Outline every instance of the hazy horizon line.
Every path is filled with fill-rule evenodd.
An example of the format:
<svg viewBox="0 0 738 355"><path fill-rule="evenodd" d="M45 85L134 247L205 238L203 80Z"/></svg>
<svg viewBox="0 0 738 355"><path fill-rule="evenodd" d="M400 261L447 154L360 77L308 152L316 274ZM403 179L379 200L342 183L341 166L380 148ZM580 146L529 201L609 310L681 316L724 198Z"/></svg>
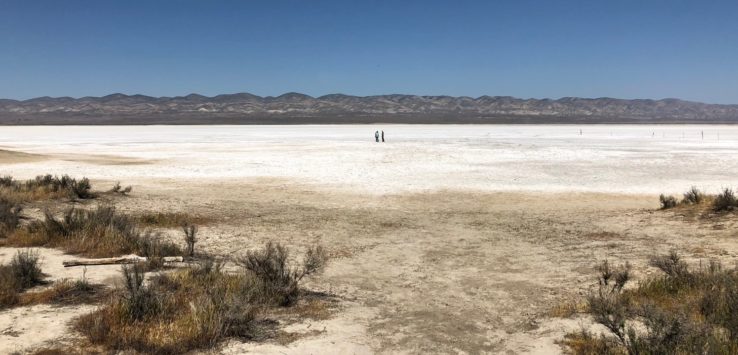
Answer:
<svg viewBox="0 0 738 355"><path fill-rule="evenodd" d="M639 100L642 101L668 101L672 100L704 104L733 106L738 105L738 103L723 103L709 102L672 97L654 98L646 98L640 97L628 98L605 96L594 97L576 96L546 97L523 97L508 95L492 95L486 94L474 97L469 95L427 94L396 93L363 95L357 95L338 92L321 95L312 95L294 91L285 92L279 95L261 95L243 91L238 92L224 93L210 96L201 94L194 92L183 95L168 95L156 96L139 93L130 94L121 92L116 92L104 95L96 96L89 95L81 96L56 96L46 95L23 98L13 98L5 97L0 100L6 100L22 102L39 99L58 99L67 98L77 100L87 98L102 98L119 95L130 97L140 96L157 99L168 98L185 98L191 96L197 96L210 99L222 96L248 95L264 99L267 98L278 98L289 95L297 95L306 96L313 99L319 99L331 96L344 96L362 98L388 96L440 97L465 98L476 100L486 97L497 98L510 98L522 100L557 101L567 99L573 99L596 100L607 99L631 101Z"/></svg>

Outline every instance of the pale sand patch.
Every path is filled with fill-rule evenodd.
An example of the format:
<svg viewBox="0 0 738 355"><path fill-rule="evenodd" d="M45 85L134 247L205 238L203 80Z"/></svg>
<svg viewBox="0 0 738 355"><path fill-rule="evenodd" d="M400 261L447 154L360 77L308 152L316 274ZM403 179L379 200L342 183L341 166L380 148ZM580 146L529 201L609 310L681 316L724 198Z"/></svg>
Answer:
<svg viewBox="0 0 738 355"><path fill-rule="evenodd" d="M47 305L35 305L37 306L14 308L0 312L0 353L7 354L26 351L35 348L57 344L60 340L70 337L70 322L79 315L92 311L95 306L85 305L62 307Z"/></svg>
<svg viewBox="0 0 738 355"><path fill-rule="evenodd" d="M219 352L223 354L298 354L373 354L377 344L376 340L366 337L366 324L374 315L374 310L355 304L344 304L345 309L338 315L331 319L319 321L306 320L302 323L284 327L284 331L305 336L285 346L271 343L262 344L256 343L244 343L237 341L231 341L223 345Z"/></svg>
<svg viewBox="0 0 738 355"><path fill-rule="evenodd" d="M60 339L77 337L71 332L70 321L79 316L93 310L95 306L89 305L61 306L47 305L36 305L28 307L19 307L0 311L0 354L8 354L18 351L24 351L43 346L56 344ZM76 280L85 277L90 283L111 285L114 281L120 278L120 265L89 266L86 270L82 267L63 268L62 261L73 259L83 259L75 256L65 255L62 251L46 248L30 248L39 254L42 272L47 275L46 281L56 281L62 279ZM14 248L2 247L0 251L0 263L8 263L18 250L28 250L24 248Z"/></svg>
<svg viewBox="0 0 738 355"><path fill-rule="evenodd" d="M36 162L46 160L48 159L48 157L40 154L33 154L17 151L8 150L4 150L0 149L0 164L15 164Z"/></svg>
<svg viewBox="0 0 738 355"><path fill-rule="evenodd" d="M0 263L9 263L19 250L29 250L37 252L40 258L40 265L42 270L47 276L46 281L54 281L62 279L69 279L76 280L84 277L90 282L96 284L110 284L115 280L119 278L121 274L121 265L106 265L82 267L71 267L65 268L62 261L73 260L87 260L87 258L66 254L62 251L56 249L44 248L22 248L0 247Z"/></svg>
<svg viewBox="0 0 738 355"><path fill-rule="evenodd" d="M107 154L43 154L29 153L17 150L8 150L0 149L0 164L14 165L41 162L48 164L54 161L58 164L59 162L80 163L105 166L126 166L145 165L157 163L160 160L154 159L148 159ZM36 175L48 173L48 170L39 170ZM33 176L24 176L30 178Z"/></svg>
<svg viewBox="0 0 738 355"><path fill-rule="evenodd" d="M78 162L95 165L125 166L134 165L142 165L153 164L157 162L157 160L151 159L146 159L113 155L80 154L53 154L49 156L57 160L71 162Z"/></svg>

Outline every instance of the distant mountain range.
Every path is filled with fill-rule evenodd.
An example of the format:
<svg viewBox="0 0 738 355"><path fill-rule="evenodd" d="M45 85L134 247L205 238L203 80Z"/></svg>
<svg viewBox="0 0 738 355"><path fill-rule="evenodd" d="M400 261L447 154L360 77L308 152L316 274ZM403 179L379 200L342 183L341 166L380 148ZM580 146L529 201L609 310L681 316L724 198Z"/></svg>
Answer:
<svg viewBox="0 0 738 355"><path fill-rule="evenodd" d="M210 97L194 94L178 97L152 97L141 95L112 94L107 96L75 98L67 97L42 97L21 101L0 98L0 125L55 124L284 124L333 123L596 123L738 123L738 105L709 104L672 99L654 100L642 99L630 100L607 98L520 99L511 97L483 96L477 98L444 96L386 95L362 97L339 94L314 97L298 93L289 93L276 97L262 97L246 93L237 93Z"/></svg>

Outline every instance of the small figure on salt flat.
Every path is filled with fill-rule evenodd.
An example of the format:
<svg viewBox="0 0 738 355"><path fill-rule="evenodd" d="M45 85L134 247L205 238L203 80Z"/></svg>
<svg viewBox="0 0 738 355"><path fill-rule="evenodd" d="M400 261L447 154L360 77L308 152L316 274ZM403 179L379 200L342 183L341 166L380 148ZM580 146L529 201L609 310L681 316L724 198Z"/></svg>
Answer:
<svg viewBox="0 0 738 355"><path fill-rule="evenodd" d="M379 131L375 131L375 142L379 142Z"/></svg>

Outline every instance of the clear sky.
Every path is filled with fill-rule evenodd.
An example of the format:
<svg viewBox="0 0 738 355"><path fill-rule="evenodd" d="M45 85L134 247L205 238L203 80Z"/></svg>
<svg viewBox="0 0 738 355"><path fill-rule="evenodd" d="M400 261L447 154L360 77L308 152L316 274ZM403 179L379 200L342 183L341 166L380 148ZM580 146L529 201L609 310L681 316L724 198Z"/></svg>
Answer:
<svg viewBox="0 0 738 355"><path fill-rule="evenodd" d="M398 93L433 95L506 95L527 98L557 98L565 96L636 98L678 98L716 103L738 103L738 1L620 0L556 1L552 0L468 1L284 1L150 0L144 1L0 0L0 97L22 99L40 96L99 96L117 92L158 96L182 95L195 92L206 95L241 92L272 96L294 91L316 96L332 93L363 95Z"/></svg>

